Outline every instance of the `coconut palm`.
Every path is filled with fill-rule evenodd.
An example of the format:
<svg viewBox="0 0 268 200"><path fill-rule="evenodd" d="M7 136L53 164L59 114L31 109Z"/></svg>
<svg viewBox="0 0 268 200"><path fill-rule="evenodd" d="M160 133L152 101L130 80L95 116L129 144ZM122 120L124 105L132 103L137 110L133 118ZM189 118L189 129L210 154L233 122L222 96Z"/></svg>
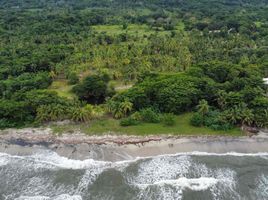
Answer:
<svg viewBox="0 0 268 200"><path fill-rule="evenodd" d="M101 118L105 113L105 111L103 107L99 106L94 106L92 113L92 118Z"/></svg>
<svg viewBox="0 0 268 200"><path fill-rule="evenodd" d="M48 111L49 111L46 105L42 105L38 107L37 110L36 120L40 122L42 122L49 121L50 119L50 115Z"/></svg>
<svg viewBox="0 0 268 200"><path fill-rule="evenodd" d="M218 104L222 110L223 109L226 107L227 101L227 93L225 91L221 90L222 91L219 91L217 100Z"/></svg>
<svg viewBox="0 0 268 200"><path fill-rule="evenodd" d="M231 108L225 112L225 118L230 122L233 124L237 124L242 123L242 125L246 124L251 125L253 122L254 116L252 110L247 108L247 105L243 103L235 106Z"/></svg>
<svg viewBox="0 0 268 200"><path fill-rule="evenodd" d="M255 117L255 122L258 127L268 127L268 109L267 109L263 111L263 113L253 116Z"/></svg>
<svg viewBox="0 0 268 200"><path fill-rule="evenodd" d="M120 107L120 103L118 106L116 106L113 112L113 116L117 119L124 117L125 115L123 111Z"/></svg>
<svg viewBox="0 0 268 200"><path fill-rule="evenodd" d="M199 113L204 117L209 111L209 106L207 101L203 99L204 100L199 101L199 103L197 107Z"/></svg>
<svg viewBox="0 0 268 200"><path fill-rule="evenodd" d="M50 105L48 108L50 113L51 120L64 120L62 119L66 118L66 114L67 112L65 107L59 104L52 104L54 105Z"/></svg>
<svg viewBox="0 0 268 200"><path fill-rule="evenodd" d="M133 106L133 103L129 102L131 101L126 100L124 101L121 103L120 102L120 106L119 106L121 111L122 111L124 115L125 115L132 110Z"/></svg>
<svg viewBox="0 0 268 200"><path fill-rule="evenodd" d="M78 122L85 122L90 120L91 119L91 115L89 114L88 110L84 109L85 108L76 107L74 108L72 108L70 114L71 121L72 120Z"/></svg>
<svg viewBox="0 0 268 200"><path fill-rule="evenodd" d="M107 100L106 107L107 111L113 114L114 117L118 119L124 117L128 111L130 111L132 109L132 105L127 102L128 101L121 102L121 103L110 100L108 102Z"/></svg>
<svg viewBox="0 0 268 200"><path fill-rule="evenodd" d="M268 127L268 110L267 108L264 112L264 116L265 122L264 123L264 127Z"/></svg>
<svg viewBox="0 0 268 200"><path fill-rule="evenodd" d="M243 111L242 116L242 125L247 124L247 125L251 125L253 122L254 115L252 111L253 110L247 109Z"/></svg>
<svg viewBox="0 0 268 200"><path fill-rule="evenodd" d="M108 111L106 112L113 113L114 109L116 105L114 104L117 104L113 101L109 99L106 103L105 105L105 109Z"/></svg>

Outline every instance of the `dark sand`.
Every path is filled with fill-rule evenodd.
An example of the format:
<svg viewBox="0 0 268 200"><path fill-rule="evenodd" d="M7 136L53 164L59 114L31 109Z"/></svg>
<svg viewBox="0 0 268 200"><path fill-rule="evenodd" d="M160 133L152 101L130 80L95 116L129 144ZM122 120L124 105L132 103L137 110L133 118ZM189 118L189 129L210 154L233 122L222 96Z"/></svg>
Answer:
<svg viewBox="0 0 268 200"><path fill-rule="evenodd" d="M20 130L11 129L0 132L0 152L15 155L28 155L40 152L38 151L50 150L54 151L60 155L73 159L78 159L82 160L91 158L97 160L114 161L134 159L138 157L145 157L166 154L171 154L191 152L196 151L214 153L226 153L230 152L245 153L253 153L268 152L268 134L263 132L262 132L256 136L250 137L205 136L185 137L163 136L149 136L145 137L131 136L113 136L109 135L103 136L87 136L83 134L64 134L61 136L56 136L52 134L50 129L22 129Z"/></svg>

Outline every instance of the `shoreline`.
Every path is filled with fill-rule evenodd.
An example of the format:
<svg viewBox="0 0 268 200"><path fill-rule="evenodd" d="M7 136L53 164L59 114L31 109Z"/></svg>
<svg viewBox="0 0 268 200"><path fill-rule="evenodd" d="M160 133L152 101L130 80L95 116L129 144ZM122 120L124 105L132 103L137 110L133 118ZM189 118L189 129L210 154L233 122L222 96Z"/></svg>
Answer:
<svg viewBox="0 0 268 200"><path fill-rule="evenodd" d="M165 135L143 136L112 135L96 136L88 136L82 133L72 134L64 134L60 136L52 134L51 129L31 128L27 128L25 129L9 129L0 132L0 152L15 155L19 155L23 156L38 153L45 151L52 151L62 156L72 159L82 160L87 159L91 159L105 161L114 161L131 160L140 157L145 157L156 156L166 154L172 154L192 152L225 153L231 152L244 153L253 153L268 152L268 133L262 132L260 134L251 137L245 136L236 137L232 136L177 136Z"/></svg>

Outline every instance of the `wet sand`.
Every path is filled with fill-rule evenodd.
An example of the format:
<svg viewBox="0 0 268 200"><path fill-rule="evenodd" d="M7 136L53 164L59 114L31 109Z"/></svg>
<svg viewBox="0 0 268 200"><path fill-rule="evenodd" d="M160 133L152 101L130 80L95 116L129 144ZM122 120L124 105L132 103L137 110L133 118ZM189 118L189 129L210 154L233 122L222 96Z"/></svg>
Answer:
<svg viewBox="0 0 268 200"><path fill-rule="evenodd" d="M268 152L268 134L263 132L257 136L249 137L205 136L180 137L170 136L148 136L144 137L134 136L114 136L110 135L102 136L87 136L81 133L58 136L53 135L49 129L30 129L12 130L10 129L0 133L0 152L15 155L28 155L48 150L54 151L60 155L73 159L77 159L81 160L86 159L91 159L109 161L114 161L134 159L138 157L145 157L166 154L173 154L197 151L201 152L220 153L236 152L241 153L253 153Z"/></svg>

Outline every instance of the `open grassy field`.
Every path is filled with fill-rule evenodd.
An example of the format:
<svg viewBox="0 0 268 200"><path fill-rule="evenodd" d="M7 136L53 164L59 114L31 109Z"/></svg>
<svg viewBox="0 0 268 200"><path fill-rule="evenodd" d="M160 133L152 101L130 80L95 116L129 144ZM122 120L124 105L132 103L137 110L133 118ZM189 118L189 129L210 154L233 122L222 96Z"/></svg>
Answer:
<svg viewBox="0 0 268 200"><path fill-rule="evenodd" d="M57 92L58 95L62 97L65 97L71 99L75 96L74 95L71 91L71 90L73 86L69 85L68 84L67 80L63 79L61 80L55 80L47 90L49 91L53 91Z"/></svg>
<svg viewBox="0 0 268 200"><path fill-rule="evenodd" d="M176 117L176 124L173 126L164 126L163 124L143 123L135 126L131 126L125 127L120 126L120 121L110 118L99 120L94 121L87 123L78 124L56 125L52 125L51 127L55 133L62 134L60 133L73 132L79 130L89 135L95 135L114 134L121 135L119 134L130 135L161 135L165 134L178 135L183 135L187 136L192 135L221 135L240 136L243 134L239 128L235 128L231 130L227 131L215 131L211 129L204 127L194 127L190 125L190 119L193 113L187 113L177 116Z"/></svg>

